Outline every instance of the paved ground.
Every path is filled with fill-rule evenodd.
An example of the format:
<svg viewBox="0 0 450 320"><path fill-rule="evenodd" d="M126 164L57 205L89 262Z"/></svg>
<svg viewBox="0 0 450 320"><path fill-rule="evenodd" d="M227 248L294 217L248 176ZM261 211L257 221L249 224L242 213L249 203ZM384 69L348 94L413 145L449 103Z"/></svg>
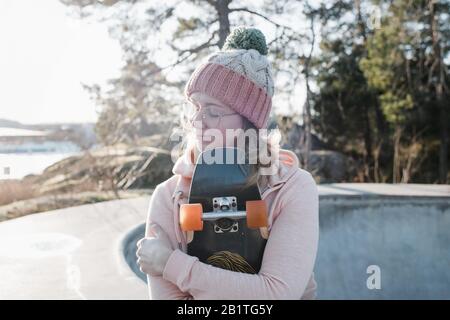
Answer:
<svg viewBox="0 0 450 320"><path fill-rule="evenodd" d="M125 261L121 242L130 230L145 220L149 197L126 200L117 200L52 211L28 216L0 223L0 299L147 299L147 289L145 283L136 276Z"/></svg>
<svg viewBox="0 0 450 320"><path fill-rule="evenodd" d="M347 183L320 185L320 244L316 269L320 298L354 299L359 298L377 299L404 298L450 298L450 250L450 186L434 185L422 185L356 184ZM133 243L142 233L149 197L127 200L119 200L81 206L28 216L0 223L0 299L147 299L146 285L133 271ZM381 271L381 290L369 290L366 285L368 265L378 265Z"/></svg>

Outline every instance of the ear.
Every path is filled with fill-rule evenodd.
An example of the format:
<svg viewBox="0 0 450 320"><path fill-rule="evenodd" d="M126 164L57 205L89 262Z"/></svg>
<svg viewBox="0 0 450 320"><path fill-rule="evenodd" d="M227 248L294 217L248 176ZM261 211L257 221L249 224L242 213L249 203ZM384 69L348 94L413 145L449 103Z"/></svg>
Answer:
<svg viewBox="0 0 450 320"><path fill-rule="evenodd" d="M195 165L197 161L197 159L199 155L199 151L194 143L190 147L189 151L188 149L189 155L189 159L191 163L191 164Z"/></svg>
<svg viewBox="0 0 450 320"><path fill-rule="evenodd" d="M194 150L195 149L191 148L190 153L190 160L192 164L195 164L195 157Z"/></svg>

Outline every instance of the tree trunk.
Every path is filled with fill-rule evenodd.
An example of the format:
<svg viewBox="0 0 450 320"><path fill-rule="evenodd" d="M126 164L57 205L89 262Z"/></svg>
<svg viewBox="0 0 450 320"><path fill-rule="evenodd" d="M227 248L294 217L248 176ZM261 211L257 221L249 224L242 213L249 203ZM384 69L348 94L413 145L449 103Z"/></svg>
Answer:
<svg viewBox="0 0 450 320"><path fill-rule="evenodd" d="M227 37L230 33L230 28L229 15L230 11L228 6L231 1L232 0L217 0L214 5L216 9L218 14L219 24L219 38L218 45L221 50L223 46Z"/></svg>
<svg viewBox="0 0 450 320"><path fill-rule="evenodd" d="M365 175L368 180L368 182L372 181L371 172L370 174L370 169L373 164L372 147L372 139L370 123L369 118L369 111L367 107L368 106L364 106L363 119L364 117L364 141L366 152L365 161L367 170L366 171Z"/></svg>
<svg viewBox="0 0 450 320"><path fill-rule="evenodd" d="M311 115L310 98L309 76L309 72L308 68L309 66L305 67L307 68L305 74L306 85L307 89L306 100L303 119L305 132L306 136L305 147L305 153L304 166L305 170L309 170L309 160L311 152Z"/></svg>
<svg viewBox="0 0 450 320"><path fill-rule="evenodd" d="M304 166L305 170L309 170L309 160L311 152L311 108L310 101L311 97L310 82L310 69L309 69L315 43L314 17L313 14L310 18L310 27L312 39L311 40L311 45L309 54L305 60L304 70L306 86L306 100L305 107L303 111L303 117L304 127L306 135L305 148L305 155Z"/></svg>
<svg viewBox="0 0 450 320"><path fill-rule="evenodd" d="M370 126L369 115L369 108L366 104L364 107L364 113L363 117L364 125L364 137L365 153L366 153L364 161L365 163L365 180L372 181L371 168L373 164L373 154L372 145L373 145L371 132L372 130ZM365 23L362 16L361 7L361 0L355 0L354 3L356 10L357 22L357 26L359 34L363 39L365 45L367 41L366 28Z"/></svg>
<svg viewBox="0 0 450 320"><path fill-rule="evenodd" d="M444 100L444 67L442 59L442 51L440 43L439 33L436 14L436 2L433 0L429 0L430 19L430 23L434 58L437 66L437 80L435 84L436 101L440 111L440 142L439 165L439 182L444 184L447 183L448 159L448 150L449 146L448 139L448 115L447 104Z"/></svg>
<svg viewBox="0 0 450 320"><path fill-rule="evenodd" d="M365 23L364 22L362 18L361 7L361 1L359 0L355 0L355 7L357 11L357 23L359 34L363 37L364 41L365 44L367 40Z"/></svg>
<svg viewBox="0 0 450 320"><path fill-rule="evenodd" d="M402 128L398 125L395 130L394 137L394 150L393 167L393 171L392 176L393 174L393 179L392 183L398 183L400 180L400 169L401 165L400 152L400 140L402 132Z"/></svg>

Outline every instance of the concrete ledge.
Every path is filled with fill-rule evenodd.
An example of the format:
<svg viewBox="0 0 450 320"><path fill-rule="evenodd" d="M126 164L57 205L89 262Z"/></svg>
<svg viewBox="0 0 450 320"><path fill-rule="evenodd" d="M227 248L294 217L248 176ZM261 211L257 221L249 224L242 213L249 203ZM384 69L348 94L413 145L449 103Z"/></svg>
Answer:
<svg viewBox="0 0 450 320"><path fill-rule="evenodd" d="M450 197L450 185L426 184L408 184L400 183L396 184L378 183L334 183L330 184L320 184L318 189L321 196L358 196L362 197L379 196L387 196L394 197L398 196L407 197Z"/></svg>

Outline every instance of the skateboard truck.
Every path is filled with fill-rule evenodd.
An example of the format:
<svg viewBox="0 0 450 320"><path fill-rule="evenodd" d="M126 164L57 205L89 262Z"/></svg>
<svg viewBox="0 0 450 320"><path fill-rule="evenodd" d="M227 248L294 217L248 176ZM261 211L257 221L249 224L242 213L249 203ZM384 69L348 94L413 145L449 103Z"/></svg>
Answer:
<svg viewBox="0 0 450 320"><path fill-rule="evenodd" d="M213 199L213 210L214 212L223 211L237 211L236 197L216 197L214 198Z"/></svg>
<svg viewBox="0 0 450 320"><path fill-rule="evenodd" d="M213 198L213 212L203 212L202 205L198 203L188 204L182 204L180 208L180 224L183 231L201 231L203 228L203 221L213 221L215 224L215 230L217 233L232 232L238 232L238 223L238 219L247 218L247 226L250 228L256 228L267 229L267 210L264 200L246 201L246 211L237 210L237 198L233 196L227 196L225 197L217 197ZM264 232L263 237L267 239L267 232Z"/></svg>
<svg viewBox="0 0 450 320"><path fill-rule="evenodd" d="M238 218L242 218L246 216L246 211L237 211L237 201L236 197L214 197L213 200L213 213L205 213L204 218L206 221L210 216L212 221L214 219L214 230L216 233L233 232L237 232L239 229L239 225L237 221L232 220ZM225 214L225 217L221 217L221 213Z"/></svg>

